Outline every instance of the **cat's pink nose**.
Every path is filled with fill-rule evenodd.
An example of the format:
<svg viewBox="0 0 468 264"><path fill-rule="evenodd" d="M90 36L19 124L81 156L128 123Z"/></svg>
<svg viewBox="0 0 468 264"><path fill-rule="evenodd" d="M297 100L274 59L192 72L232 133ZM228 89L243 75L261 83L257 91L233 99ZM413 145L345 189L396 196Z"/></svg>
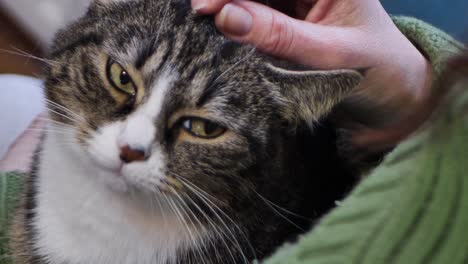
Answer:
<svg viewBox="0 0 468 264"><path fill-rule="evenodd" d="M138 161L143 161L147 159L148 157L145 150L140 148L133 148L128 145L126 145L120 148L120 159L125 163L130 163Z"/></svg>

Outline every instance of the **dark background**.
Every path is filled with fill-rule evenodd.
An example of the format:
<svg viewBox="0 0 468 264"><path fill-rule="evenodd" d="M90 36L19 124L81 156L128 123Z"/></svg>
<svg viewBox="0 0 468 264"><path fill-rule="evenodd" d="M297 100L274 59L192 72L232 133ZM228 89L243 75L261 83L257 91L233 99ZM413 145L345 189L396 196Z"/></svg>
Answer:
<svg viewBox="0 0 468 264"><path fill-rule="evenodd" d="M458 39L464 42L468 42L468 0L383 0L382 2L388 13L395 15L406 15L418 18L430 23L439 28L440 28L454 36Z"/></svg>

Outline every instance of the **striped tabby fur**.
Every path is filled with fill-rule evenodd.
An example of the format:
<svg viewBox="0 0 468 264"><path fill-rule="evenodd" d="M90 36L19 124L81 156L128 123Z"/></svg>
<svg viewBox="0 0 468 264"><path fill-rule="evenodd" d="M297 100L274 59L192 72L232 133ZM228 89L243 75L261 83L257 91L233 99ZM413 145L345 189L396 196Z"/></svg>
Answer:
<svg viewBox="0 0 468 264"><path fill-rule="evenodd" d="M251 47L231 42L216 31L212 18L194 14L188 0L94 0L85 16L58 33L50 52L45 85L52 120L36 158L36 163L22 206L18 209L11 242L15 263L49 263L54 264L107 263L246 263L266 257L284 242L293 240L333 206L354 184L356 176L337 153L335 128L326 120L327 113L361 80L361 74L352 70L328 71L310 71L275 60L256 51ZM213 139L198 138L182 131L181 121L188 117L204 118L226 129L223 135ZM106 74L110 62L117 62L128 71L138 89L136 96L126 95L111 85ZM149 158L124 165L119 158L119 144L131 144L146 147Z"/></svg>

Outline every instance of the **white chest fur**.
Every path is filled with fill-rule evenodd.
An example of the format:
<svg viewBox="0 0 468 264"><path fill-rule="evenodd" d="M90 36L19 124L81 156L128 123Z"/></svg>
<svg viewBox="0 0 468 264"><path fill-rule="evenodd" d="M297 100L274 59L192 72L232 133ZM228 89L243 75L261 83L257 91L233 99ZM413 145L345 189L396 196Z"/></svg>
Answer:
<svg viewBox="0 0 468 264"><path fill-rule="evenodd" d="M128 198L126 194L113 191L99 181L100 174L107 173L96 167L80 154L69 151L64 156L64 145L59 143L55 136L49 136L45 142L38 177L37 216L34 222L38 233L35 245L40 255L48 257L51 263L96 263L103 264L136 263L140 264L151 263L165 263L175 259L177 250L190 245L191 240L184 228L173 214L162 214L157 205L155 210L147 210Z"/></svg>

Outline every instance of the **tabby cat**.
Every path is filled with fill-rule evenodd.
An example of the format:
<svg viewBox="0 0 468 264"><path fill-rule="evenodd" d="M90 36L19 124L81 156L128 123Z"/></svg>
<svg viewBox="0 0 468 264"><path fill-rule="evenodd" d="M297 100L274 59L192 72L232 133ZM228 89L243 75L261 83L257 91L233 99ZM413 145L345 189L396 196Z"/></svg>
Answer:
<svg viewBox="0 0 468 264"><path fill-rule="evenodd" d="M254 48L229 41L216 30L212 18L197 15L192 11L188 0L94 0L85 16L58 33L51 49L46 72L45 88L51 120L35 162L22 203L16 214L10 246L15 263L87 264L150 263L247 263L270 256L278 246L295 239L341 199L354 183L357 177L338 152L336 130L325 118L331 109L357 85L363 76L356 70L314 71L282 62L257 52Z"/></svg>

